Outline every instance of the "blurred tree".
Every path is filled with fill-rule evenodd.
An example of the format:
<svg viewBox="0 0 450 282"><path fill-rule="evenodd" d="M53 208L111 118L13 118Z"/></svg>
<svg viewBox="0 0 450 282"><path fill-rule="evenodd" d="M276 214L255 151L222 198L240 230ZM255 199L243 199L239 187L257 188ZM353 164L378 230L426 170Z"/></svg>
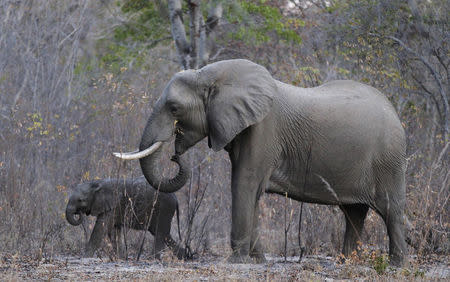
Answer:
<svg viewBox="0 0 450 282"><path fill-rule="evenodd" d="M403 82L401 91L406 92L410 95L419 95L432 102L438 114L441 126L444 143L448 142L450 112L448 98L448 92L450 85L449 66L450 62L448 46L450 25L448 1L444 0L431 1L401 0L382 0L378 1L368 0L359 1L351 0L335 1L324 9L335 17L330 27L330 37L337 39L332 43L341 42L337 45L342 56L354 56L356 64L363 62L374 72L382 72ZM411 97L406 100L411 101Z"/></svg>
<svg viewBox="0 0 450 282"><path fill-rule="evenodd" d="M183 69L198 68L217 58L225 48L226 40L237 40L248 45L256 45L269 42L273 35L277 35L283 40L298 43L302 43L297 31L299 27L303 25L303 21L283 15L282 11L285 5L285 1L271 1L259 0L245 1L235 0L231 1L217 0L206 1L194 0L160 0L156 1L140 0L126 0L121 4L121 11L130 17L122 21L123 24L115 28L115 39L122 42L140 42L151 48L157 44L172 38L175 44L178 60ZM226 36L219 38L219 33ZM184 20L188 14L189 20ZM171 37L168 36L170 30ZM225 17L221 16L225 13Z"/></svg>
<svg viewBox="0 0 450 282"><path fill-rule="evenodd" d="M188 42L186 38L186 34L183 22L182 4L180 0L169 0L168 3L172 36L174 40L181 65L185 69L193 68L196 69L206 64L211 53L212 45L211 38L214 38L214 33L219 21L222 16L222 3L217 1L212 2L209 11L206 22L204 20L201 11L201 0L190 0L186 1L189 12L190 41Z"/></svg>

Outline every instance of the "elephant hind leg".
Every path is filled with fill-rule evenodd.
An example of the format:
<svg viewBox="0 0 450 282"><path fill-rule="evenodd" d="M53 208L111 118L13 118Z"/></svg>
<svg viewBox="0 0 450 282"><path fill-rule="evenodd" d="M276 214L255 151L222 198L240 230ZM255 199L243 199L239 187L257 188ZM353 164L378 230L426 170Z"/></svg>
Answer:
<svg viewBox="0 0 450 282"><path fill-rule="evenodd" d="M404 212L406 200L405 199L405 186L404 173L400 171L392 171L376 185L378 193L375 200L376 210L383 219L386 225L389 239L389 250L390 260L393 265L400 266L404 264L407 253L407 248L405 236L405 217Z"/></svg>
<svg viewBox="0 0 450 282"><path fill-rule="evenodd" d="M167 246L171 249L173 253L179 260L188 259L192 259L192 255L187 253L185 249L183 248L177 243L173 239L170 235L171 234L169 234L165 236L165 240L164 240Z"/></svg>
<svg viewBox="0 0 450 282"><path fill-rule="evenodd" d="M407 253L407 249L406 242L404 234L404 230L403 215L390 215L385 219L388 234L389 238L389 250L390 260L393 265L398 266L402 266L405 262L405 257Z"/></svg>
<svg viewBox="0 0 450 282"><path fill-rule="evenodd" d="M122 235L122 228L119 226L114 226L110 231L108 234L112 247L113 252L117 257L122 259L126 259L126 253L123 247L121 235Z"/></svg>
<svg viewBox="0 0 450 282"><path fill-rule="evenodd" d="M369 207L363 204L353 204L351 205L341 205L340 207L344 214L346 219L346 227L344 239L344 244L342 253L346 256L349 256L353 251L357 250L358 241L361 241L361 237L365 220Z"/></svg>
<svg viewBox="0 0 450 282"><path fill-rule="evenodd" d="M158 232L157 232L155 236L155 241L153 251L153 256L160 261L162 252L164 250L165 244L165 240L164 235Z"/></svg>
<svg viewBox="0 0 450 282"><path fill-rule="evenodd" d="M165 247L165 234L170 233L170 226L168 227L164 225L164 221L161 217L161 213L156 213L158 214L153 215L150 221L149 227L148 230L154 237L154 245L153 249L152 254L153 257L159 260L161 259L161 254Z"/></svg>
<svg viewBox="0 0 450 282"><path fill-rule="evenodd" d="M396 266L402 266L405 262L405 258L407 254L407 248L405 236L405 218L403 210L397 207L393 206L392 200L385 210L379 212L384 221L386 225L389 239L389 254L391 263Z"/></svg>
<svg viewBox="0 0 450 282"><path fill-rule="evenodd" d="M150 233L155 236L155 242L153 252L153 254L156 259L160 259L162 253L166 245L176 255L178 259L186 259L190 258L184 249L177 244L173 239L170 234L171 222L174 212L162 211L157 214L155 219L152 218L149 228Z"/></svg>

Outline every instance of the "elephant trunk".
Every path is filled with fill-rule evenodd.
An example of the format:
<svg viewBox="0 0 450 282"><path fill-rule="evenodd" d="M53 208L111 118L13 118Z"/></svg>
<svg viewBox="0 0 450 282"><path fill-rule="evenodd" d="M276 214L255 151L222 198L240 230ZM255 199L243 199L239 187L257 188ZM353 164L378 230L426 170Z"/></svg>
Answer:
<svg viewBox="0 0 450 282"><path fill-rule="evenodd" d="M171 160L177 163L179 168L178 172L176 176L172 178L162 178L157 168L161 166L159 162L163 146L162 146L152 154L144 158L140 158L140 165L143 173L150 185L156 189L158 189L162 192L168 193L172 193L177 191L185 185L190 176L189 166L183 156L175 155Z"/></svg>
<svg viewBox="0 0 450 282"><path fill-rule="evenodd" d="M76 212L75 210L68 207L66 209L66 213L65 213L67 221L72 225L77 226L81 224L82 222L82 216L81 214ZM78 217L77 219L75 215L78 215Z"/></svg>

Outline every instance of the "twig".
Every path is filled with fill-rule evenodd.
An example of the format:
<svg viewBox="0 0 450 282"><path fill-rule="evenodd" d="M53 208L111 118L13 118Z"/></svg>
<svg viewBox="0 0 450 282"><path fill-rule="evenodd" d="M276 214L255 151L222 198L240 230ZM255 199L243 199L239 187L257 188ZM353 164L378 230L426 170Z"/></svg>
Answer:
<svg viewBox="0 0 450 282"><path fill-rule="evenodd" d="M305 190L306 189L307 177L311 170L312 149L312 142L310 139L309 144L309 150L306 159L305 172L303 190ZM303 256L304 250L305 252L305 248L301 243L301 232L302 218L303 206L303 202L301 202L299 221L299 227L298 236L300 251L300 256L298 262L299 263L300 263Z"/></svg>
<svg viewBox="0 0 450 282"><path fill-rule="evenodd" d="M433 163L433 167L435 167L436 168L439 164L447 151L449 147L450 143L450 142L447 142L443 149L441 151L437 159Z"/></svg>
<svg viewBox="0 0 450 282"><path fill-rule="evenodd" d="M145 227L142 233L142 237L141 242L136 260L137 261L139 261L143 248L143 247L145 240L145 235L150 223L151 223L151 218L152 218L156 203L159 195L160 190L160 186L159 184L157 190L156 188L156 193L152 204L152 208L149 216L146 222ZM156 224L158 225L158 219ZM158 229L156 226L156 230L158 230Z"/></svg>
<svg viewBox="0 0 450 282"><path fill-rule="evenodd" d="M190 244L192 240L193 234L193 228L194 220L203 201L206 194L206 191L208 187L208 183L204 188L201 188L201 163L194 168L198 168L197 184L197 188L195 191L193 202L191 202L191 194L193 191L193 182L191 176L191 181L189 186L188 195L188 204L187 225L187 229L185 238L185 249L192 254L196 252L192 252ZM201 232L200 237L200 242L203 237L204 233L204 229L206 225L208 218L205 218L200 231ZM192 174L194 169L192 168Z"/></svg>
<svg viewBox="0 0 450 282"><path fill-rule="evenodd" d="M287 224L287 204L288 194L286 191L285 196L285 204L284 223L284 262L288 261L287 260L287 236L291 226L292 220L293 211L291 208L291 211L289 219L289 224Z"/></svg>
<svg viewBox="0 0 450 282"><path fill-rule="evenodd" d="M303 207L304 202L301 202L300 207L299 219L299 223L298 240L300 249L300 253L298 262L300 263L302 259L305 249L306 248L302 245L301 234L302 219Z"/></svg>

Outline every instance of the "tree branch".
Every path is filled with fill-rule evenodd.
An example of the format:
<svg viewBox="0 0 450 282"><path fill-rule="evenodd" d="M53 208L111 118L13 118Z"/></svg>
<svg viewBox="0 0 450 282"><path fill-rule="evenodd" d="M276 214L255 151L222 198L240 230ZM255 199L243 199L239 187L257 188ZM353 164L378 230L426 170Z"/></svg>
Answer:
<svg viewBox="0 0 450 282"><path fill-rule="evenodd" d="M428 61L427 59L409 47L401 40L393 36L382 36L378 34L370 33L368 35L379 37L384 37L393 41L397 43L405 50L409 53L418 58L428 69L431 73L434 79L438 86L440 96L443 102L443 116L444 138L445 142L447 142L448 136L449 130L448 132L449 107L448 97L445 92L444 87L438 73Z"/></svg>
<svg viewBox="0 0 450 282"><path fill-rule="evenodd" d="M423 21L423 19L418 8L416 0L408 0L408 5L410 9L413 16L415 23L416 21L415 27L416 29L423 37L428 38L429 36L429 34L424 26Z"/></svg>
<svg viewBox="0 0 450 282"><path fill-rule="evenodd" d="M421 91L419 91L415 92L421 95L430 97L433 101L436 107L440 118L442 119L442 115L439 103L436 98L431 91L427 89L425 85L413 74L411 74L413 79L415 80L418 85L422 88L423 92Z"/></svg>
<svg viewBox="0 0 450 282"><path fill-rule="evenodd" d="M222 4L223 3L219 2L215 5L211 6L210 10L209 8L208 16L206 22L206 31L207 35L212 32L219 23L219 21L222 17L223 9Z"/></svg>
<svg viewBox="0 0 450 282"><path fill-rule="evenodd" d="M172 36L175 42L177 53L179 57L180 63L184 69L189 69L187 57L189 56L190 48L186 38L185 28L184 27L182 15L182 6L180 0L169 0L168 2L170 22L171 22L171 28Z"/></svg>

